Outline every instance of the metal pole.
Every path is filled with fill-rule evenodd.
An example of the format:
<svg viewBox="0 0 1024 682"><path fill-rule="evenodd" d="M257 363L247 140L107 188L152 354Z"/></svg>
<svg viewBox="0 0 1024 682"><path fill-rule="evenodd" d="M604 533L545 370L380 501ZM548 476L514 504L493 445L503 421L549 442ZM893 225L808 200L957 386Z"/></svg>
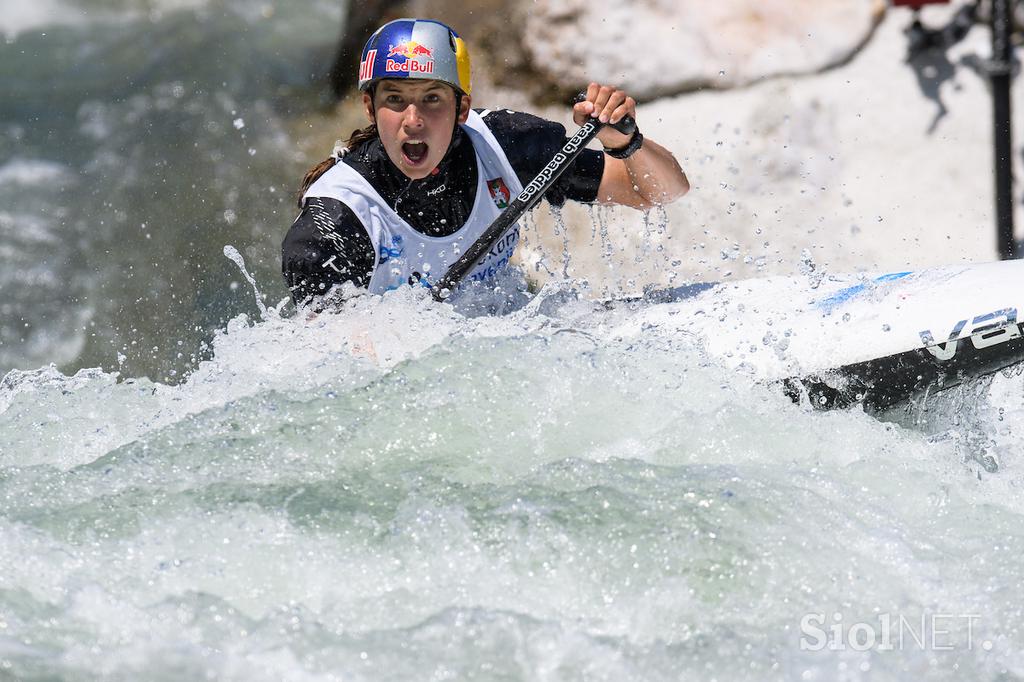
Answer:
<svg viewBox="0 0 1024 682"><path fill-rule="evenodd" d="M1018 256L1014 236L1013 210L1012 143L1010 86L1012 75L1012 0L992 0L991 25L992 39L992 61L990 66L993 106L997 234L997 246L1001 260L1010 259Z"/></svg>

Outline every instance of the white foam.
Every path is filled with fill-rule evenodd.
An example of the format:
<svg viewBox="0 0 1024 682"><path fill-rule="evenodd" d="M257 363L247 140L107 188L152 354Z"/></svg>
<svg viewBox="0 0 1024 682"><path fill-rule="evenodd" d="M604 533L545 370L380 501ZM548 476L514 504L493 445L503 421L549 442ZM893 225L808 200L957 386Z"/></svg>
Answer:
<svg viewBox="0 0 1024 682"><path fill-rule="evenodd" d="M0 166L0 184L35 185L60 182L65 183L75 181L75 176L67 166L56 162L38 159L15 158Z"/></svg>
<svg viewBox="0 0 1024 682"><path fill-rule="evenodd" d="M0 34L4 34L10 39L25 31L34 30L53 25L79 24L85 22L85 13L57 0L35 0L31 2L21 2L17 0L8 0L0 13Z"/></svg>
<svg viewBox="0 0 1024 682"><path fill-rule="evenodd" d="M147 11L151 14L203 6L208 4L208 0L158 0L146 3L147 7L138 10L124 9L113 11L89 11L58 0L34 0L30 2L15 0L6 0L0 8L0 34L10 41L23 32L41 30L56 26L80 26L95 22L126 21L145 16Z"/></svg>

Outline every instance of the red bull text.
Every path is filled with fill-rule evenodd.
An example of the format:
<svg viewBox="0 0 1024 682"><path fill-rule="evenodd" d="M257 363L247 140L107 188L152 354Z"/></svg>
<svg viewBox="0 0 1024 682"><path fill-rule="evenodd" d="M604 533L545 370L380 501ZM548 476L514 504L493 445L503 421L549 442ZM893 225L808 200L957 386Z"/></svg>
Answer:
<svg viewBox="0 0 1024 682"><path fill-rule="evenodd" d="M385 68L389 72L404 72L412 74L432 74L434 70L434 62L431 49L414 41L410 41L396 45L390 46ZM397 61L392 57L401 57L404 61Z"/></svg>

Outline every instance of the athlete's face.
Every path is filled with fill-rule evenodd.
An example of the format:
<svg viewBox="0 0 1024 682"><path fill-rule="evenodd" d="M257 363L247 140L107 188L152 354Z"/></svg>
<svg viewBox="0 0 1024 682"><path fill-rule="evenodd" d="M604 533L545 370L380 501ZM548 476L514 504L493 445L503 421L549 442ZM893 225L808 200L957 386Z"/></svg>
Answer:
<svg viewBox="0 0 1024 682"><path fill-rule="evenodd" d="M369 94L363 93L364 108L371 122L376 122L379 136L390 159L410 179L421 179L429 175L442 160L450 144L455 124L456 94L452 87L436 81L405 79L401 80L382 80L377 84L372 102ZM458 123L466 122L470 106L470 97L463 96Z"/></svg>

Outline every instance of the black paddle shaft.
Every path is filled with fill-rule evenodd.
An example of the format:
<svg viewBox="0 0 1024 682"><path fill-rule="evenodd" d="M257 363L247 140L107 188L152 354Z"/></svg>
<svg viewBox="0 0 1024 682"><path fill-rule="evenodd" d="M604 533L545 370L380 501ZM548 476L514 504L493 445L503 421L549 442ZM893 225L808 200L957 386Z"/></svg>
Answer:
<svg viewBox="0 0 1024 682"><path fill-rule="evenodd" d="M441 279L431 287L432 296L439 301L444 300L483 256L489 252L496 242L521 216L534 207L605 125L596 118L589 118L579 129L565 144L565 145L481 235L448 269ZM624 134L632 135L636 128L634 118L627 116L611 126Z"/></svg>

